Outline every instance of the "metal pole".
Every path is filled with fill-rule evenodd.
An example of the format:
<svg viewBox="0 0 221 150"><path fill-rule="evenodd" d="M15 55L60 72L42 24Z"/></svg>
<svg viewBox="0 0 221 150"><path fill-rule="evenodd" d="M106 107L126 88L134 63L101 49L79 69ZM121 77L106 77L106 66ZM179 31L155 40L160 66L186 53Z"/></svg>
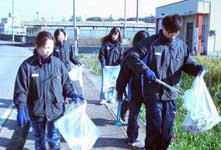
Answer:
<svg viewBox="0 0 221 150"><path fill-rule="evenodd" d="M136 15L136 21L138 24L139 18L139 0L137 0Z"/></svg>
<svg viewBox="0 0 221 150"><path fill-rule="evenodd" d="M12 44L14 44L14 0L12 0L12 17L11 15L12 19Z"/></svg>
<svg viewBox="0 0 221 150"><path fill-rule="evenodd" d="M124 0L124 28L123 37L126 38L126 0Z"/></svg>
<svg viewBox="0 0 221 150"><path fill-rule="evenodd" d="M216 30L214 30L214 53L216 50Z"/></svg>
<svg viewBox="0 0 221 150"><path fill-rule="evenodd" d="M76 0L73 0L73 18L74 32L74 49L75 55L78 55L77 41L77 34L76 21Z"/></svg>

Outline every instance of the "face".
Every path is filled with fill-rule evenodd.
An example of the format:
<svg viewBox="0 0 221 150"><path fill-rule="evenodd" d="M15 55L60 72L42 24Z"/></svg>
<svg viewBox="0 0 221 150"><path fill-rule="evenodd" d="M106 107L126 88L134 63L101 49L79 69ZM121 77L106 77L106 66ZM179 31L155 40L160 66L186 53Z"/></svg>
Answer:
<svg viewBox="0 0 221 150"><path fill-rule="evenodd" d="M54 41L49 39L48 39L45 44L44 46L38 48L37 50L38 54L44 58L46 58L50 55L52 54L54 45Z"/></svg>
<svg viewBox="0 0 221 150"><path fill-rule="evenodd" d="M112 34L112 40L117 41L119 36L119 32Z"/></svg>
<svg viewBox="0 0 221 150"><path fill-rule="evenodd" d="M165 37L169 39L173 39L177 37L179 33L179 31L175 32L173 32L167 31L164 27L163 29L163 33Z"/></svg>
<svg viewBox="0 0 221 150"><path fill-rule="evenodd" d="M58 42L63 42L65 39L66 38L64 33L62 32L61 31L57 37Z"/></svg>

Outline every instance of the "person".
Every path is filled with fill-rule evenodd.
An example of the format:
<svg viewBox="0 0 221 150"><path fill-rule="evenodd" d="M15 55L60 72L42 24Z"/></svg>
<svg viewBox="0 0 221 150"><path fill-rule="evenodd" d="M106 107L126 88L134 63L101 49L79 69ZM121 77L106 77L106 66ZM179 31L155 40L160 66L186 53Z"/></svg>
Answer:
<svg viewBox="0 0 221 150"><path fill-rule="evenodd" d="M125 89L128 84L128 92L125 97L126 97L122 104L121 116L121 120L124 122L126 121L125 118L128 107L129 105L129 114L127 132L128 140L127 138L128 145L135 146L138 135L138 127L139 129L138 122L138 117L141 107L143 100L141 89L141 84L140 78L137 77L127 66L124 60L123 59L121 66L120 72L118 76L116 84L117 96L118 101L122 101L123 94L125 93ZM142 30L138 32L137 32L134 37L132 42L132 46L134 46L140 41L150 36L147 31L143 30ZM124 54L125 55L127 54L127 50ZM127 100L129 100L129 104L128 102Z"/></svg>
<svg viewBox="0 0 221 150"><path fill-rule="evenodd" d="M81 65L81 63L76 57L73 49L72 48L72 47L68 41L67 40L66 33L63 28L59 28L55 30L54 34L55 44L54 48L53 55L59 58L65 65L68 69L69 72L71 69L71 62L76 65Z"/></svg>
<svg viewBox="0 0 221 150"><path fill-rule="evenodd" d="M103 70L105 66L115 66L119 65L121 61L121 57L123 52L122 41L120 30L118 28L114 27L115 28L112 28L109 34L105 36L101 39L102 46L100 50L98 58L101 64L102 74L102 85L100 95L100 104L104 104L108 101L107 100L105 96L105 94L103 91ZM113 103L116 101L112 99L108 100L112 103Z"/></svg>
<svg viewBox="0 0 221 150"><path fill-rule="evenodd" d="M141 77L141 83L142 91L144 98L144 102L146 109L146 130L145 149L150 150L166 150L170 144L173 133L173 127L176 111L176 102L178 95L178 93L172 91L166 87L157 83L156 79L162 80L164 82L178 89L179 89L181 83L181 79L180 81L182 70L188 74L195 76L206 70L205 66L197 64L191 57L189 49L185 43L177 37L181 29L183 24L183 20L181 16L177 14L165 17L162 22L162 29L158 33L147 38L138 43L133 47L129 51L126 57L125 62L130 70L135 73L137 77Z"/></svg>
<svg viewBox="0 0 221 150"><path fill-rule="evenodd" d="M54 125L54 121L63 115L64 111L64 97L69 97L75 102L83 102L83 97L76 94L72 86L71 82L69 78L67 69L63 63L57 58L52 55L53 49L54 44L53 37L49 32L43 31L39 32L36 38L36 47L33 55L25 60L20 66L16 77L14 91L14 102L18 112L17 117L17 122L19 127L24 127L25 124L30 120L33 129L33 133L35 142L35 150L45 150L45 141L46 129L47 131L47 138L50 149L56 150L60 150L60 134L58 130Z"/></svg>
<svg viewBox="0 0 221 150"><path fill-rule="evenodd" d="M135 146L136 144L137 139L138 135L138 127L139 129L138 122L138 117L143 101L143 99L141 89L141 83L140 78L137 78L135 74L128 68L124 60L123 59L121 66L120 72L116 83L117 97L118 101L122 101L123 94L125 93L125 89L128 84L128 93L124 96L126 97L122 104L121 116L121 120L124 122L126 121L125 119L126 113L129 106L129 114L127 132L128 140L127 138L128 145ZM134 37L132 42L132 46L134 46L140 41L150 36L147 31L143 30L142 30L138 32L137 32ZM124 55L126 55L127 51L126 51Z"/></svg>
<svg viewBox="0 0 221 150"><path fill-rule="evenodd" d="M131 96L131 92L132 93L136 92L134 93L140 92L139 88L140 84L139 86L140 81L136 77L128 68L124 62L122 62L121 65L121 69L117 80L116 87L118 94L123 95L124 93L125 97L125 98L122 104L121 119L124 123L126 121L125 118L126 113L128 109L128 100L132 98L131 97L133 94ZM144 39L148 37L149 37L148 31L142 30L136 33L132 41L132 46L135 46L135 44ZM125 88L127 84L128 86L129 80L131 84L133 82L132 79L136 82L137 82L138 87L134 87L132 86L134 85L129 85L130 89L129 91L130 93L128 98L128 94L125 94L126 91ZM135 99L143 99L139 96L142 94L137 95L136 93L135 96L136 94L135 98L136 97ZM128 51L124 51L123 56L124 57L126 56L127 52ZM121 100L121 97L118 98ZM138 81L135 81L136 80Z"/></svg>

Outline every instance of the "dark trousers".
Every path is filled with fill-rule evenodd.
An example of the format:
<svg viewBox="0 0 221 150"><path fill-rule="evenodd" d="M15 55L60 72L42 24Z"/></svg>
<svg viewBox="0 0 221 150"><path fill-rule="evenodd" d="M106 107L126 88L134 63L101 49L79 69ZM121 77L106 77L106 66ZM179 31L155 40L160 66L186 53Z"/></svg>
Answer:
<svg viewBox="0 0 221 150"><path fill-rule="evenodd" d="M129 102L129 112L128 125L127 130L128 142L135 142L138 136L138 128L139 130L138 119L139 117L138 116L141 108L142 102L137 102L132 100L130 101Z"/></svg>
<svg viewBox="0 0 221 150"><path fill-rule="evenodd" d="M145 145L146 149L151 150L166 150L168 147L170 143L171 139L173 135L173 126L175 118L176 110L176 100L167 101L163 101L154 99L150 99L146 98L144 104L145 102L146 110L146 134Z"/></svg>
<svg viewBox="0 0 221 150"><path fill-rule="evenodd" d="M57 128L55 128L54 123L53 121L46 121L46 118L45 120L39 121L35 121L31 122L32 124L33 132L35 143L35 150L46 150L45 142L47 139L47 141L49 145L49 149L52 150L60 150L60 134ZM47 129L47 135L46 132L46 127ZM46 137L46 140L45 139Z"/></svg>
<svg viewBox="0 0 221 150"><path fill-rule="evenodd" d="M124 99L122 103L121 112L121 117L125 117L128 109L129 101L126 99Z"/></svg>

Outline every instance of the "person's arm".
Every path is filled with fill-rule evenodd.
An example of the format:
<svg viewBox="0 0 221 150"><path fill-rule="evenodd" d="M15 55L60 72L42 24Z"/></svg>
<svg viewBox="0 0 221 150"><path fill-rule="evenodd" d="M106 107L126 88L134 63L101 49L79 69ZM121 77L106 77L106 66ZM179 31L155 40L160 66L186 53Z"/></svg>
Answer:
<svg viewBox="0 0 221 150"><path fill-rule="evenodd" d="M184 49L186 49L185 54L184 62L183 67L183 71L188 74L195 76L197 75L201 68L201 65L200 65L191 57L189 48L185 45L184 44Z"/></svg>
<svg viewBox="0 0 221 150"><path fill-rule="evenodd" d="M103 44L99 52L99 54L98 58L101 64L105 65L105 60L106 62L105 57L105 48L106 48L105 44Z"/></svg>
<svg viewBox="0 0 221 150"><path fill-rule="evenodd" d="M150 47L149 45L150 45L147 39L146 39L144 40L143 40L133 47L129 49L126 56L125 61L129 69L135 74L136 74L137 77L140 77L140 75L148 70L149 68L146 64L146 63L141 60L146 56L149 51Z"/></svg>
<svg viewBox="0 0 221 150"><path fill-rule="evenodd" d="M119 48L120 56L118 61L119 65L123 60L124 54L124 47L122 43L120 43Z"/></svg>
<svg viewBox="0 0 221 150"><path fill-rule="evenodd" d="M23 63L20 67L17 74L15 81L14 90L14 94L13 98L15 106L18 108L16 109L24 109L26 107L27 103L27 96L29 91L28 86L28 73L27 69L25 65L25 63Z"/></svg>
<svg viewBox="0 0 221 150"><path fill-rule="evenodd" d="M78 60L72 47L72 45L69 46L70 59L73 64L77 65L81 65L81 62Z"/></svg>
<svg viewBox="0 0 221 150"><path fill-rule="evenodd" d="M74 91L75 93L73 86L72 87L72 82L69 76L68 71L67 69L63 63L61 63L60 70L61 68L62 78L63 93L64 98L65 97L70 97L70 96Z"/></svg>
<svg viewBox="0 0 221 150"><path fill-rule="evenodd" d="M76 93L72 85L72 83L68 73L68 70L66 68L63 63L61 63L62 81L63 91L63 95L64 97L68 97L71 98L72 103L73 102L80 102L80 103L84 101L84 100L83 96L78 94L79 93Z"/></svg>
<svg viewBox="0 0 221 150"><path fill-rule="evenodd" d="M117 91L122 93L124 92L127 85L130 79L131 75L132 72L130 71L125 62L122 62L121 68L116 82L116 89Z"/></svg>

